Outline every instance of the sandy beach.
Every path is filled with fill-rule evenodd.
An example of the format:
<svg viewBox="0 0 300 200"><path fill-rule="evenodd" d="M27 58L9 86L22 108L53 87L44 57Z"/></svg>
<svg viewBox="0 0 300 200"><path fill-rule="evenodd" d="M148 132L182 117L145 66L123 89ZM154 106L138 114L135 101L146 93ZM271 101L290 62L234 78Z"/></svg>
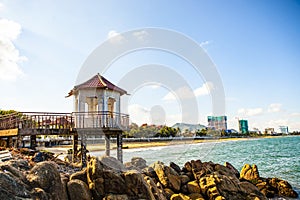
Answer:
<svg viewBox="0 0 300 200"><path fill-rule="evenodd" d="M149 148L152 147L168 146L173 145L192 144L199 143L222 142L232 141L243 140L249 140L258 139L256 138L220 138L218 139L213 139L193 140L181 140L183 141L177 140L166 141L146 142L123 142L123 148L126 149ZM40 146L42 147L37 147L38 150L45 150L51 152L55 154L67 154L67 149L72 149L72 145L61 145L59 146L46 147ZM89 144L88 143L87 148L89 152L103 151L105 150L105 146L102 142L98 144ZM111 149L116 149L116 144L112 142L111 145Z"/></svg>

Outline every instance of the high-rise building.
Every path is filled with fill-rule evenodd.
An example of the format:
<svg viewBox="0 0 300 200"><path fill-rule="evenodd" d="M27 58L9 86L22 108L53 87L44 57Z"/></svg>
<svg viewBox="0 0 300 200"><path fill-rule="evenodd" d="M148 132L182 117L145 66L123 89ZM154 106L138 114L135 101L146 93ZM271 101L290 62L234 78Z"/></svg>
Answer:
<svg viewBox="0 0 300 200"><path fill-rule="evenodd" d="M227 116L208 116L208 128L210 128L216 130L227 130Z"/></svg>
<svg viewBox="0 0 300 200"><path fill-rule="evenodd" d="M280 133L284 134L288 134L289 133L288 130L288 126L279 126Z"/></svg>
<svg viewBox="0 0 300 200"><path fill-rule="evenodd" d="M246 120L239 120L239 129L240 133L244 134L248 133L248 121Z"/></svg>

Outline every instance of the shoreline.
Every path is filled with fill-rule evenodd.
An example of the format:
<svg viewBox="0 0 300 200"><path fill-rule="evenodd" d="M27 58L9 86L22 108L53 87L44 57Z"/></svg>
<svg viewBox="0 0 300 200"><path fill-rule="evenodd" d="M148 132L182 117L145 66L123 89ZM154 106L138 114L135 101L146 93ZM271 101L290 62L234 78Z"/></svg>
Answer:
<svg viewBox="0 0 300 200"><path fill-rule="evenodd" d="M207 143L220 142L241 141L249 140L266 139L272 138L287 137L285 136L264 136L262 137L258 137L236 138L217 138L196 140L190 139L192 140L178 140L164 141L136 142L132 141L128 142L123 142L123 149L140 149L156 147L173 146L177 145L192 144ZM66 155L68 149L72 149L72 145L58 145L60 146L46 147L37 147L37 150L45 150L51 152L55 154L61 154ZM94 152L105 151L105 144L103 143L99 143L95 144L88 144L86 149L90 152ZM115 143L111 143L111 150L115 150L116 149L116 145Z"/></svg>

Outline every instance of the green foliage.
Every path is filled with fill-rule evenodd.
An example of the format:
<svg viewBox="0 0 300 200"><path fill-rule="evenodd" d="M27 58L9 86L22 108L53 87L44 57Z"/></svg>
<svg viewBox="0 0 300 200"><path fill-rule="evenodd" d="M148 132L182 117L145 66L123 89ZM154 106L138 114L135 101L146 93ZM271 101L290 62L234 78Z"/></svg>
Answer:
<svg viewBox="0 0 300 200"><path fill-rule="evenodd" d="M15 113L18 111L12 110L0 110L0 116L3 115L7 115L10 114Z"/></svg>
<svg viewBox="0 0 300 200"><path fill-rule="evenodd" d="M141 126L136 125L138 124L132 123L129 128L129 131L124 132L124 135L122 135L126 138L139 138L158 137L171 137L169 136L175 137L180 131L180 129L178 128L174 128L166 126L160 126L144 124Z"/></svg>
<svg viewBox="0 0 300 200"><path fill-rule="evenodd" d="M204 128L200 130L198 130L200 129L196 130L195 134L197 135L195 136L201 136L199 137L203 136L207 136L207 130L208 129Z"/></svg>
<svg viewBox="0 0 300 200"><path fill-rule="evenodd" d="M169 127L167 126L163 126L155 136L158 137L174 137L179 133L180 129L176 128Z"/></svg>

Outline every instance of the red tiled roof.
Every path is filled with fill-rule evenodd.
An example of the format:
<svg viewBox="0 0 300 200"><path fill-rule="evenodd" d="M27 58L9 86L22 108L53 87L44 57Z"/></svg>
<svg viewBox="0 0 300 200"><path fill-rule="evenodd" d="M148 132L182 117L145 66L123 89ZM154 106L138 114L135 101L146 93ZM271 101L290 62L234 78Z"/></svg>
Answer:
<svg viewBox="0 0 300 200"><path fill-rule="evenodd" d="M83 83L76 86L69 92L67 97L71 96L75 93L74 92L80 89L93 88L108 89L119 92L122 95L127 93L126 91L120 88L115 85L99 74L97 74L90 79Z"/></svg>

